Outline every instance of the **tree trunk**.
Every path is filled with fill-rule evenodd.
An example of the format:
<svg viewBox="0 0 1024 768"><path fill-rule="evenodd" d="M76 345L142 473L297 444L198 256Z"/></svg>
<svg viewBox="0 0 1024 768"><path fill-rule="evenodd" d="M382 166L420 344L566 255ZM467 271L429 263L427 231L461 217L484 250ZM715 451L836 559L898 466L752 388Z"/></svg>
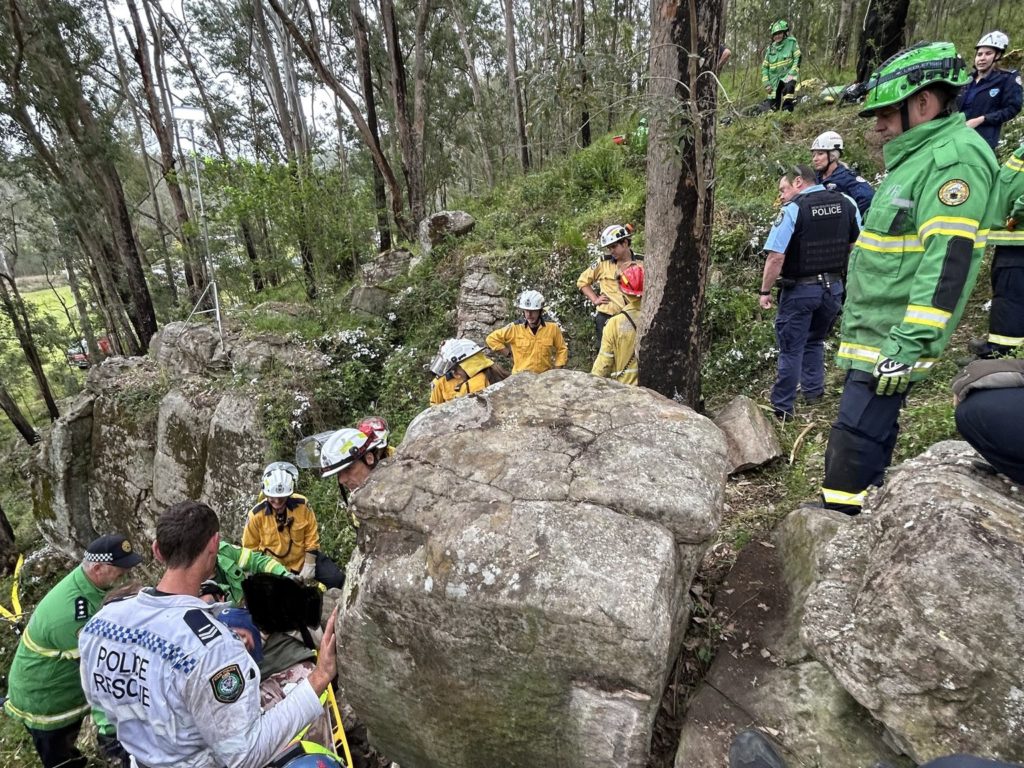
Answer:
<svg viewBox="0 0 1024 768"><path fill-rule="evenodd" d="M12 274L5 269L4 274L0 275L0 299L9 318L47 409L51 421L55 421L60 415L46 376L42 360L37 347L22 300Z"/></svg>
<svg viewBox="0 0 1024 768"><path fill-rule="evenodd" d="M462 13L457 4L453 4L451 9L455 20L456 29L466 66L467 79L470 85L474 109L473 123L481 150L481 161L488 189L494 187L494 174L490 151L490 144L486 137L486 131L484 117L484 100L476 70L475 60L469 38L468 30Z"/></svg>
<svg viewBox="0 0 1024 768"><path fill-rule="evenodd" d="M910 0L869 0L869 7L862 30L857 68L857 82L865 82L877 66L903 48L903 40Z"/></svg>
<svg viewBox="0 0 1024 768"><path fill-rule="evenodd" d="M367 23L358 0L349 0L349 8L355 45L356 62L361 84L366 112L366 123L376 145L380 147L380 138L369 47ZM387 209L387 197L384 177L376 163L373 168L373 184L379 239L379 251L391 249L391 232Z"/></svg>
<svg viewBox="0 0 1024 768"><path fill-rule="evenodd" d="M15 537L13 529L2 507L0 507L0 566L5 574L11 573L16 566L18 552L16 548Z"/></svg>
<svg viewBox="0 0 1024 768"><path fill-rule="evenodd" d="M530 155L527 140L526 122L522 94L520 89L516 50L515 24L512 5L512 0L503 0L502 4L504 9L509 89L512 99L513 115L519 143L520 161L523 171L528 171L530 167Z"/></svg>
<svg viewBox="0 0 1024 768"><path fill-rule="evenodd" d="M840 0L839 7L839 13L833 58L833 66L839 69L845 68L849 47L851 21L856 0Z"/></svg>
<svg viewBox="0 0 1024 768"><path fill-rule="evenodd" d="M588 147L591 143L591 131L589 110L587 105L588 91L588 74L585 63L586 21L584 0L574 0L575 63L577 74L578 99L580 106L580 139L582 147Z"/></svg>
<svg viewBox="0 0 1024 768"><path fill-rule="evenodd" d="M28 420L4 385L0 381L0 409L5 413L17 430L30 446L41 442L41 437ZM2 542L0 542L0 551L2 551Z"/></svg>
<svg viewBox="0 0 1024 768"><path fill-rule="evenodd" d="M721 0L655 0L651 7L651 55L649 93L652 109L649 145L646 220L648 245L642 315L638 336L640 384L693 407L700 403L701 327L712 228L717 87L713 72L720 39Z"/></svg>
<svg viewBox="0 0 1024 768"><path fill-rule="evenodd" d="M74 266L70 253L61 247L62 258L68 278L69 285L75 304L80 326L87 345L91 366L99 363L102 357L98 342L96 338L91 319L88 312L88 308L80 287L77 272Z"/></svg>

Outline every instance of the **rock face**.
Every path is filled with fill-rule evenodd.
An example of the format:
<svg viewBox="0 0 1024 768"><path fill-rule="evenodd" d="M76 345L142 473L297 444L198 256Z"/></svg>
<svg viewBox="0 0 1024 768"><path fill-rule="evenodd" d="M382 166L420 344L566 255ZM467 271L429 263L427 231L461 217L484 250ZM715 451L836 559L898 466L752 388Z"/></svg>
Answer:
<svg viewBox="0 0 1024 768"><path fill-rule="evenodd" d="M369 727L373 743L397 762L418 768L543 765L642 768L646 763L654 717L688 617L687 589L706 544L717 528L724 495L725 444L712 422L645 389L627 387L576 372L551 371L542 375L519 374L483 392L426 411L411 424L397 455L379 469L354 497L362 542L349 568L350 591L338 638L347 660L341 671L347 700ZM627 425L645 438L634 442L618 439Z"/></svg>
<svg viewBox="0 0 1024 768"><path fill-rule="evenodd" d="M730 401L726 406L714 419L715 423L724 433L728 447L729 475L764 465L782 455L781 447L774 429L761 410L751 398L741 395Z"/></svg>
<svg viewBox="0 0 1024 768"><path fill-rule="evenodd" d="M393 249L380 254L374 259L361 267L364 283L369 286L375 286L395 278L408 272L412 258L411 252L404 249Z"/></svg>
<svg viewBox="0 0 1024 768"><path fill-rule="evenodd" d="M809 591L801 633L804 642L846 689L883 724L911 758L919 763L953 752L975 753L1015 762L1024 760L1024 553L1024 498L997 477L981 476L969 463L976 456L965 443L946 442L907 462L890 475L883 489L869 498L869 514L839 532L824 552L821 580Z"/></svg>
<svg viewBox="0 0 1024 768"><path fill-rule="evenodd" d="M457 336L471 339L482 344L489 333L510 321L507 295L500 279L490 268L485 257L476 257L468 263L461 283L458 304L457 327Z"/></svg>
<svg viewBox="0 0 1024 768"><path fill-rule="evenodd" d="M391 293L381 288L370 286L357 286L352 292L350 303L352 310L379 317L385 317L391 307Z"/></svg>
<svg viewBox="0 0 1024 768"><path fill-rule="evenodd" d="M85 390L64 412L34 456L32 471L33 511L46 540L63 551L76 556L97 535L117 530L130 538L139 550L147 552L159 513L170 504L189 498L207 502L220 514L224 536L238 540L246 513L255 498L259 477L269 449L260 410L260 393L253 385L235 381L230 388L217 383L236 371L245 382L250 375L278 368L307 371L323 369L329 361L322 353L267 334L252 339L225 333L226 348L222 348L216 330L204 325L171 323L154 338L151 358L112 358L90 370Z"/></svg>
<svg viewBox="0 0 1024 768"><path fill-rule="evenodd" d="M450 235L457 236L468 234L475 226L475 220L469 213L462 211L441 211L425 218L420 223L418 229L418 237L422 253L421 258L429 254L434 246Z"/></svg>

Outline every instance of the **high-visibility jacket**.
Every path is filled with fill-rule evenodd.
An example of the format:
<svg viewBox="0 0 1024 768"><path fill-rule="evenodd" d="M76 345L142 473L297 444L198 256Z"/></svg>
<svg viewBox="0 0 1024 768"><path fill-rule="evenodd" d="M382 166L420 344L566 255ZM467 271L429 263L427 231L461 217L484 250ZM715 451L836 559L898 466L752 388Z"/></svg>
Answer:
<svg viewBox="0 0 1024 768"><path fill-rule="evenodd" d="M8 698L5 704L6 712L30 728L40 730L55 730L81 720L91 710L80 685L78 635L85 623L98 611L105 592L89 580L82 567L78 566L53 587L40 601L19 641L8 677Z"/></svg>
<svg viewBox="0 0 1024 768"><path fill-rule="evenodd" d="M485 353L481 350L465 360L457 366L465 372L468 378L462 379L452 371L445 375L435 378L432 383L430 405L439 405L453 399L483 390L491 383L485 370L493 365L493 361L486 357Z"/></svg>
<svg viewBox="0 0 1024 768"><path fill-rule="evenodd" d="M635 353L636 325L640 316L640 298L630 297L629 304L625 310L609 319L604 328L600 351L593 365L591 373L597 376L614 379L622 383L634 386L638 384L638 361Z"/></svg>
<svg viewBox="0 0 1024 768"><path fill-rule="evenodd" d="M615 260L603 259L594 262L581 273L577 281L577 287L581 288L597 284L599 294L609 297L609 303L596 305L597 312L605 314L613 315L623 310L627 303L626 297L622 293L619 286L619 279L621 272L621 268L633 262L627 261L620 265Z"/></svg>
<svg viewBox="0 0 1024 768"><path fill-rule="evenodd" d="M801 56L799 45L795 38L788 35L778 43L770 42L766 49L761 70L762 88L775 88L785 77L790 76L799 79L799 67Z"/></svg>
<svg viewBox="0 0 1024 768"><path fill-rule="evenodd" d="M487 336L486 343L492 350L499 351L506 347L511 348L513 360L512 374L524 371L542 373L554 367L559 368L564 367L568 360L568 351L561 329L557 323L541 317L537 329L531 329L523 318L494 331Z"/></svg>
<svg viewBox="0 0 1024 768"><path fill-rule="evenodd" d="M285 501L285 523L279 526L275 512L266 500L258 502L249 513L242 537L243 547L270 555L291 571L297 572L302 569L306 552L319 549L318 524L314 513L303 495L294 494Z"/></svg>
<svg viewBox="0 0 1024 768"><path fill-rule="evenodd" d="M977 133L966 126L963 115L958 113L913 127L884 145L883 150L888 174L876 193L850 257L838 365L871 372L880 359L889 358L914 367L913 380L924 378L949 341L976 280L991 223L989 201L998 171L991 149Z"/></svg>
<svg viewBox="0 0 1024 768"><path fill-rule="evenodd" d="M989 243L997 245L1024 246L1024 146L1020 146L999 170L997 185L993 193L992 209L1002 215L1003 219L994 223L989 236ZM1012 232L1005 229L1005 221L1006 217L1014 217L1018 223Z"/></svg>
<svg viewBox="0 0 1024 768"><path fill-rule="evenodd" d="M220 584L231 602L237 605L241 603L243 596L242 583L246 576L257 573L269 573L286 576L290 572L280 562L272 557L245 547L241 547L222 540L219 545L214 579Z"/></svg>

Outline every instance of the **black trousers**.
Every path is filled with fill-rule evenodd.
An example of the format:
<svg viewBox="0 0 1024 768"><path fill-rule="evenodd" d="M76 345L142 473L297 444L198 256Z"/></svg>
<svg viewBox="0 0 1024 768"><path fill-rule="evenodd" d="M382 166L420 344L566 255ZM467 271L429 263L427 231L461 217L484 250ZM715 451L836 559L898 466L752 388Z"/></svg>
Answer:
<svg viewBox="0 0 1024 768"><path fill-rule="evenodd" d="M88 759L75 747L75 743L81 729L82 719L73 724L52 730L42 730L25 727L29 733L44 768L85 768Z"/></svg>
<svg viewBox="0 0 1024 768"><path fill-rule="evenodd" d="M998 246L995 250L991 278L993 295L990 316L990 329L988 339L989 352L986 356L1002 356L1013 355L1024 341L1024 247L1010 246Z"/></svg>
<svg viewBox="0 0 1024 768"><path fill-rule="evenodd" d="M773 102L773 106L776 111L780 109L792 112L795 104L795 95L796 81L787 82L781 81L777 85Z"/></svg>
<svg viewBox="0 0 1024 768"><path fill-rule="evenodd" d="M315 551L316 558L315 575L316 580L328 588L343 588L345 581L345 574L333 560L321 552Z"/></svg>
<svg viewBox="0 0 1024 768"><path fill-rule="evenodd" d="M956 407L955 416L957 427L963 437L996 469L1017 483L1024 483L1024 443L1021 439L1021 432L1024 425L1024 388L974 390Z"/></svg>

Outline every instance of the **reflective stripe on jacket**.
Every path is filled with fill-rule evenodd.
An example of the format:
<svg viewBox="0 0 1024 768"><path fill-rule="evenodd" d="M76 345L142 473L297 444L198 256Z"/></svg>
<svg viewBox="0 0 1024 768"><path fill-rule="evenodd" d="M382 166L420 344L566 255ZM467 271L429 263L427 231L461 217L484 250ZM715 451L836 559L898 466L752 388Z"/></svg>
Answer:
<svg viewBox="0 0 1024 768"><path fill-rule="evenodd" d="M996 188L993 194L993 201L990 207L995 211L1002 213L1004 219L994 224L988 240L990 244L1024 246L1024 146L1020 146L1000 169ZM1017 218L1017 225L1012 232L1005 229L1005 219L1009 217Z"/></svg>
<svg viewBox="0 0 1024 768"><path fill-rule="evenodd" d="M640 315L640 301L632 298L626 310L610 318L604 328L600 351L593 365L591 373L597 376L614 379L622 383L634 386L638 384L638 361L635 355L636 325Z"/></svg>
<svg viewBox="0 0 1024 768"><path fill-rule="evenodd" d="M794 37L788 36L778 43L770 42L766 49L761 71L762 87L770 86L774 88L785 78L791 75L795 78L799 79L799 67L801 56L799 45Z"/></svg>
<svg viewBox="0 0 1024 768"><path fill-rule="evenodd" d="M527 371L542 373L554 367L559 368L564 367L568 360L568 352L561 329L557 323L542 317L536 330L531 329L523 319L494 331L487 336L486 343L492 350L500 351L507 347L511 349L513 360L512 374Z"/></svg>
<svg viewBox="0 0 1024 768"><path fill-rule="evenodd" d="M949 341L977 278L991 221L988 203L998 170L992 152L978 134L966 126L962 113L920 124L888 142L883 148L888 174L876 193L850 258L838 365L870 372L880 358L890 358L915 367L914 380L924 378Z"/></svg>

